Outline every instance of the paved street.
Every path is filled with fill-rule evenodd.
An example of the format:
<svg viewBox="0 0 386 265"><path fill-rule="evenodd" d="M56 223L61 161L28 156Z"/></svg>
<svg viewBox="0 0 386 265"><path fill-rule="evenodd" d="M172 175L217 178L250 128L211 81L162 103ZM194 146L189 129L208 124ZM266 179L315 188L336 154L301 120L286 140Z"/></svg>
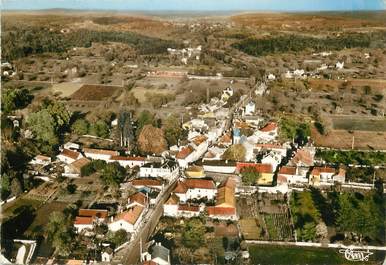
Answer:
<svg viewBox="0 0 386 265"><path fill-rule="evenodd" d="M138 264L140 256L140 239L142 239L143 246L146 243L156 227L160 219L163 214L163 205L170 195L175 185L176 181L175 179L166 189L166 190L162 192L162 196L154 207L155 208L150 208L143 218L141 225L135 235L133 235L134 239L130 243L129 245L116 253L113 264L123 264L127 265L132 264Z"/></svg>

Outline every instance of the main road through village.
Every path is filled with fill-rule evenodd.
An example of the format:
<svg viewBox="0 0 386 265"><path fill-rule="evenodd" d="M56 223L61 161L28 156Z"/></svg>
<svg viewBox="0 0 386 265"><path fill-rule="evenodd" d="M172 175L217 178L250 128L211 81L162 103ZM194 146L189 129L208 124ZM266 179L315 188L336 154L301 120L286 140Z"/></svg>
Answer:
<svg viewBox="0 0 386 265"><path fill-rule="evenodd" d="M166 201L170 195L176 183L177 179L174 179L165 189L162 193L161 197L158 201L154 207L150 208L145 215L140 226L138 228L136 233L132 235L132 239L128 245L121 250L117 252L114 258L113 264L122 264L126 265L133 264L138 264L140 259L141 246L141 239L144 246L155 229L159 220L163 214L163 206Z"/></svg>
<svg viewBox="0 0 386 265"><path fill-rule="evenodd" d="M172 181L162 192L161 198L157 201L156 205L148 210L144 217L140 226L137 230L132 236L133 237L128 245L123 248L116 253L112 264L121 264L125 265L138 264L140 260L141 246L141 239L144 246L155 229L159 220L163 214L163 206L166 201L169 197L175 185L178 178ZM238 109L241 106L246 104L250 97L246 96L247 97L241 97L238 103L233 106L230 110L230 114L226 121L227 122L225 128L226 130L230 128L232 121L234 111Z"/></svg>

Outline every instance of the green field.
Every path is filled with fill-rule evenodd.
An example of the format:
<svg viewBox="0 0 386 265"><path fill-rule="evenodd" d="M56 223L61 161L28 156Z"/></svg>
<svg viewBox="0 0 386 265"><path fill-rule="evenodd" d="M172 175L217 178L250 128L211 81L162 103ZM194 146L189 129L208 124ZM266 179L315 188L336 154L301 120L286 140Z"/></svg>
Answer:
<svg viewBox="0 0 386 265"><path fill-rule="evenodd" d="M377 252L370 256L370 260L366 262L350 262L345 259L342 253L337 249L314 248L274 246L260 245L250 245L249 249L251 260L250 264L269 265L334 265L357 264L382 264L383 260L385 256L385 252Z"/></svg>

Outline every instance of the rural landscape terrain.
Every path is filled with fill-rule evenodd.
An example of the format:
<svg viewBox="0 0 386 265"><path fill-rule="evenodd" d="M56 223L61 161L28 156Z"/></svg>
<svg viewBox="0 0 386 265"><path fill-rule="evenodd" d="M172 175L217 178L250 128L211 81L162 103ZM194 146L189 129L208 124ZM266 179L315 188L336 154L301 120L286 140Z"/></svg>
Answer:
<svg viewBox="0 0 386 265"><path fill-rule="evenodd" d="M194 13L89 11L53 9L38 11L2 11L1 19L1 264L267 264L385 264L386 103L386 11L265 13L198 12Z"/></svg>

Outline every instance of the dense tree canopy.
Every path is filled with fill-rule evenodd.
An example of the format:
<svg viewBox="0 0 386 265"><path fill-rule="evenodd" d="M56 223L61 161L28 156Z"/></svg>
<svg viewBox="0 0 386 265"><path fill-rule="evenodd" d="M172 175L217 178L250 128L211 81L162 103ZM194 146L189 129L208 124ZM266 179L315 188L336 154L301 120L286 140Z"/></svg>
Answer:
<svg viewBox="0 0 386 265"><path fill-rule="evenodd" d="M222 158L226 160L237 161L243 161L245 160L246 150L244 146L240 144L236 144L231 146L223 153Z"/></svg>
<svg viewBox="0 0 386 265"><path fill-rule="evenodd" d="M178 140L181 139L182 135L183 135L183 131L180 120L177 115L170 115L170 116L166 118L163 122L162 128L164 129L166 139L170 147L171 146L178 144Z"/></svg>
<svg viewBox="0 0 386 265"><path fill-rule="evenodd" d="M26 107L31 101L33 97L30 93L28 89L5 89L3 93L2 94L2 102L1 106L4 113L9 113L17 109L20 109Z"/></svg>
<svg viewBox="0 0 386 265"><path fill-rule="evenodd" d="M166 53L168 47L179 47L182 45L174 41L155 38L145 36L131 32L97 31L83 29L72 31L66 34L63 34L57 31L51 31L45 27L28 26L24 25L21 27L4 27L1 41L3 58L7 60L12 60L34 54L50 52L62 53L74 47L90 47L93 42L119 42L134 46L140 54L145 54Z"/></svg>
<svg viewBox="0 0 386 265"><path fill-rule="evenodd" d="M292 52L298 52L307 49L318 51L341 50L347 48L379 46L383 48L386 41L386 33L381 31L380 32L366 33L347 33L337 37L317 38L295 35L284 35L276 37L271 37L259 39L248 38L232 45L234 47L248 54L256 56L261 56L269 54Z"/></svg>
<svg viewBox="0 0 386 265"><path fill-rule="evenodd" d="M167 150L167 143L163 130L159 128L157 128L151 125L145 125L142 129L140 135L139 133L138 142L139 149L142 153L153 154L160 154L164 151Z"/></svg>
<svg viewBox="0 0 386 265"><path fill-rule="evenodd" d="M187 223L184 231L182 235L183 241L182 241L185 246L186 247L194 249L197 249L204 244L205 240L205 234L206 230L204 224L198 219L190 219Z"/></svg>
<svg viewBox="0 0 386 265"><path fill-rule="evenodd" d="M48 223L46 227L46 231L48 235L48 239L52 242L52 245L55 249L55 251L58 255L66 257L71 253L73 242L73 238L74 234L72 228L71 220L67 217L61 212L53 212L49 217Z"/></svg>

